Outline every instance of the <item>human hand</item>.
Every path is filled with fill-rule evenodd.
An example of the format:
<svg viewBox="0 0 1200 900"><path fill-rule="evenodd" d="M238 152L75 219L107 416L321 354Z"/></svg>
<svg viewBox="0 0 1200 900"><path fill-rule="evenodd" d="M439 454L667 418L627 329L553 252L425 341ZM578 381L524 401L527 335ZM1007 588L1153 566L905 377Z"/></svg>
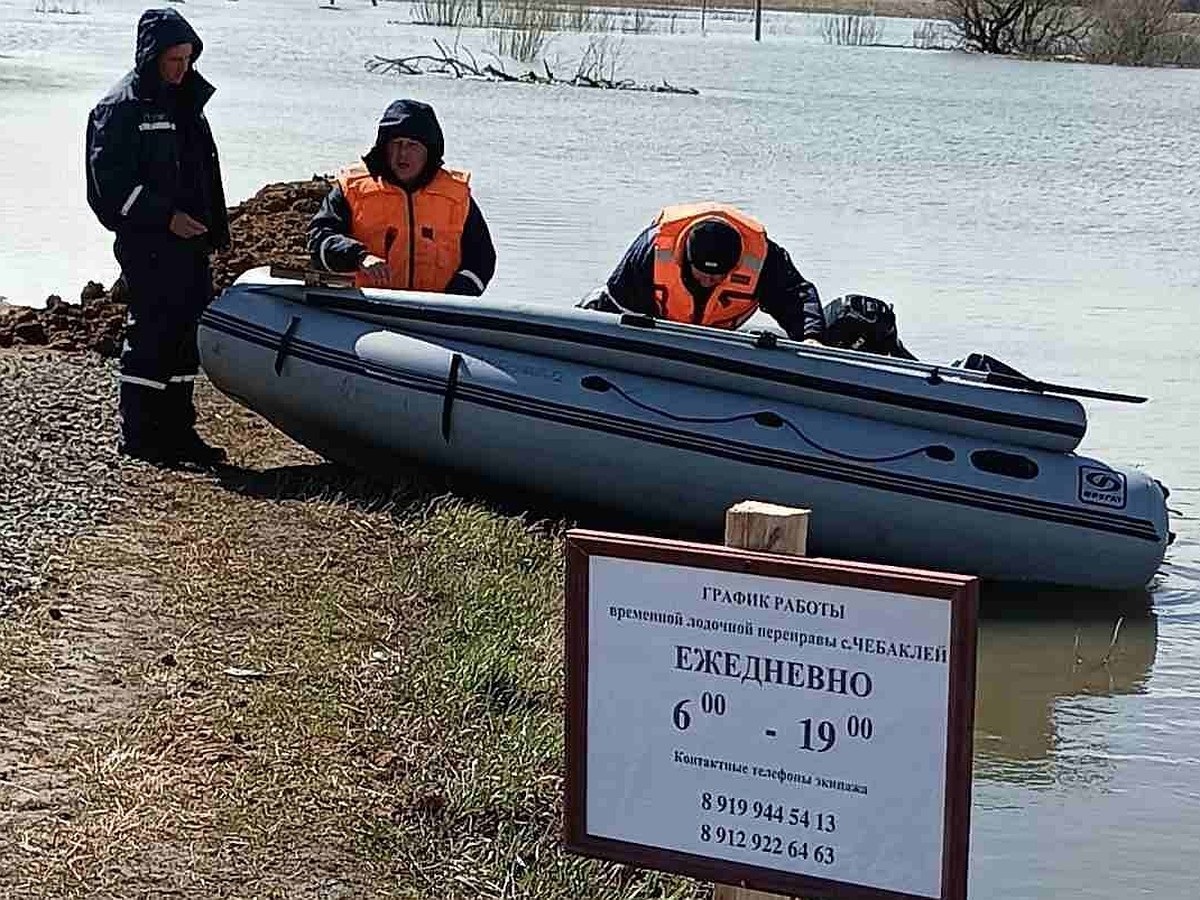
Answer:
<svg viewBox="0 0 1200 900"><path fill-rule="evenodd" d="M385 260L368 253L359 264L359 269L371 284L378 286L386 286L390 279L390 270Z"/></svg>
<svg viewBox="0 0 1200 900"><path fill-rule="evenodd" d="M804 345L825 346L818 338L806 338L800 342Z"/></svg>
<svg viewBox="0 0 1200 900"><path fill-rule="evenodd" d="M205 234L208 229L204 224L185 213L177 210L173 213L168 226L172 233L181 238L188 239Z"/></svg>

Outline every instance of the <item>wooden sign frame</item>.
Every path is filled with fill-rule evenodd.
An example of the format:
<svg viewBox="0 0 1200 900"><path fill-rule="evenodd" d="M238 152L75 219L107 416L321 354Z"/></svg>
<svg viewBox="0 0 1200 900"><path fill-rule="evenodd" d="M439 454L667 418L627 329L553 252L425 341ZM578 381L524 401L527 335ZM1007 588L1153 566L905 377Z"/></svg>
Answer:
<svg viewBox="0 0 1200 900"><path fill-rule="evenodd" d="M721 546L574 529L566 537L566 602L565 607L566 698L565 711L566 755L564 842L570 852L730 885L795 896L877 900L928 900L928 895L894 891L619 840L589 833L587 818L589 648L590 568L592 557L662 563L727 573L738 573L940 599L950 604L949 674L940 892L935 900L963 900L966 896L971 784L978 580L967 576L815 558L804 558L734 549Z"/></svg>

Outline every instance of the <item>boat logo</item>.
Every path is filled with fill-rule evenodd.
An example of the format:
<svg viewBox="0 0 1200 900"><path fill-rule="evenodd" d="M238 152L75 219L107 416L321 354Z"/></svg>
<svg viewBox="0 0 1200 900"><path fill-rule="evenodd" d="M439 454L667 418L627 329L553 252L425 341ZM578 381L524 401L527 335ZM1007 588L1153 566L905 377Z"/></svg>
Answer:
<svg viewBox="0 0 1200 900"><path fill-rule="evenodd" d="M1124 508L1126 504L1126 480L1123 474L1109 470L1090 466L1081 466L1079 472L1079 500L1084 503L1119 509Z"/></svg>

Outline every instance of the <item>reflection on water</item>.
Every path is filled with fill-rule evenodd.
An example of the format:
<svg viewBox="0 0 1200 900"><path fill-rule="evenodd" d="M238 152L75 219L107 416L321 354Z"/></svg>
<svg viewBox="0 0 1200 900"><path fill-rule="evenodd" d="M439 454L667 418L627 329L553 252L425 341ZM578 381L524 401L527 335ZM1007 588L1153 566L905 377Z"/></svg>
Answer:
<svg viewBox="0 0 1200 900"><path fill-rule="evenodd" d="M979 639L970 876L972 897L1123 899L1135 896L1180 898L1196 896L1197 878L1192 850L1200 847L1200 662L1195 651L1200 644L1196 591L1170 576L1151 594L1100 595L1090 592L983 591Z"/></svg>
<svg viewBox="0 0 1200 900"><path fill-rule="evenodd" d="M1155 658L1157 627L1148 592L1098 596L1089 592L1037 592L992 588L984 591L978 641L975 722L975 777L1032 786L1056 784L1064 780L1087 781L1104 772L1080 770L1081 760L1092 766L1105 756L1102 745L1086 757L1064 758L1060 753L1064 742L1059 730L1061 717L1068 714L1078 726L1080 716L1099 718L1114 712L1102 705L1071 703L1078 698L1109 697L1143 692Z"/></svg>

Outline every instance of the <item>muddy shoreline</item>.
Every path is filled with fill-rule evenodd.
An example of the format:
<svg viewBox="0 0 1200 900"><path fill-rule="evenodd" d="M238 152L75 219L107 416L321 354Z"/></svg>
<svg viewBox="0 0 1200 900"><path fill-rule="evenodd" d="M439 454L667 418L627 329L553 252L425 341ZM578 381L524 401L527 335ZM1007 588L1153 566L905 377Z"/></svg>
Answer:
<svg viewBox="0 0 1200 900"><path fill-rule="evenodd" d="M263 187L254 196L229 209L231 248L213 255L212 265L215 294L227 288L242 272L254 267L275 264L296 268L306 268L309 257L305 247L307 225L330 187L325 177L316 176L306 181L272 183ZM91 351L110 358L118 356L123 338L126 307L121 279L108 286L90 279L80 290L48 296L42 309L0 302L0 349L11 347L43 347L60 351Z"/></svg>
<svg viewBox="0 0 1200 900"><path fill-rule="evenodd" d="M41 309L0 302L0 482L6 486L0 494L0 618L17 612L20 599L44 586L46 566L65 551L73 538L103 522L119 496L121 462L116 452L116 360L122 345L127 312L121 279L109 286L90 280L70 300L52 294ZM327 179L316 176L306 181L268 184L247 200L230 209L231 248L213 256L214 292L219 293L247 269L270 264L306 267L305 228L330 187Z"/></svg>

